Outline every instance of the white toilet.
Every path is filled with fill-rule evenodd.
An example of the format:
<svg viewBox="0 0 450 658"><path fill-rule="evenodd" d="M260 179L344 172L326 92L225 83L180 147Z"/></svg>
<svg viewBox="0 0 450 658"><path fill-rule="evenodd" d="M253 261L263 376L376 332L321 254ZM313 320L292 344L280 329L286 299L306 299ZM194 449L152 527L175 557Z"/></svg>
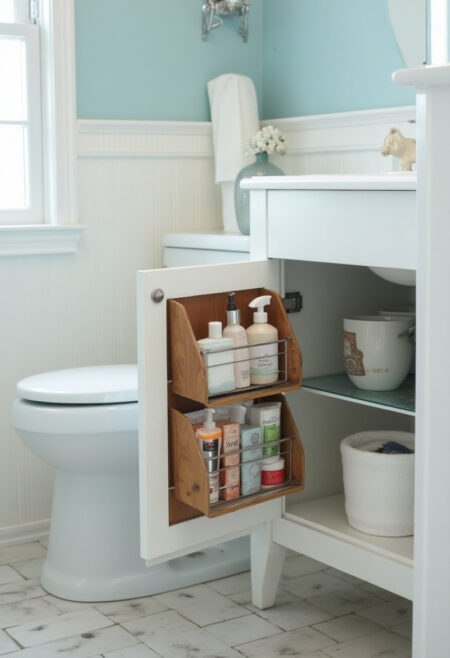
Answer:
<svg viewBox="0 0 450 658"><path fill-rule="evenodd" d="M55 371L32 376L20 381L17 387L19 398L13 404L13 425L24 442L35 455L56 469L56 475L48 553L41 576L42 586L50 593L65 599L81 601L105 601L140 597L229 575L249 569L249 550L247 537L148 568L139 555L138 432L137 365L108 365Z"/></svg>

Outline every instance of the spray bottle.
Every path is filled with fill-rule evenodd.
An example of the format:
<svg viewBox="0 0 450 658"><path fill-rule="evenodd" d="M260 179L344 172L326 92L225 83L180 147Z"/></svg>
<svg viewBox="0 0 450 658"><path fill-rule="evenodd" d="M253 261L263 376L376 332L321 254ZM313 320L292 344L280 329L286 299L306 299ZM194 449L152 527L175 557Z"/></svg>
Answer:
<svg viewBox="0 0 450 658"><path fill-rule="evenodd" d="M257 347L249 347L250 365L250 380L252 385L262 385L274 383L278 380L278 330L274 326L267 323L267 313L263 308L271 302L271 295L265 295L256 298L250 302L249 307L258 309L253 316L254 324L248 327L246 331L249 346L263 344Z"/></svg>

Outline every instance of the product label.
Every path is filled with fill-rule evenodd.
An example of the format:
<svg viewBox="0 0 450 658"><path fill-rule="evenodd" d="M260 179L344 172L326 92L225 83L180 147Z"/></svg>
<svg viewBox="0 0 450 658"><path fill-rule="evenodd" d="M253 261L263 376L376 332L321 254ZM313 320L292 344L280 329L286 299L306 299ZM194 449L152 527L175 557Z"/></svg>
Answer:
<svg viewBox="0 0 450 658"><path fill-rule="evenodd" d="M272 377L276 380L278 377L278 343L259 346L261 347L250 347L250 374L254 377Z"/></svg>
<svg viewBox="0 0 450 658"><path fill-rule="evenodd" d="M217 471L209 474L209 486L210 500L210 504L214 504L218 502L219 498L219 474Z"/></svg>
<svg viewBox="0 0 450 658"><path fill-rule="evenodd" d="M266 447L266 444L274 441L278 442L280 440L280 426L277 424L269 424L263 426L263 434L264 448L263 453L264 457L278 455L280 450L280 446L277 442L275 445Z"/></svg>
<svg viewBox="0 0 450 658"><path fill-rule="evenodd" d="M285 469L275 470L277 471L264 470L264 468L261 472L261 482L262 486L275 486L283 484L285 481Z"/></svg>

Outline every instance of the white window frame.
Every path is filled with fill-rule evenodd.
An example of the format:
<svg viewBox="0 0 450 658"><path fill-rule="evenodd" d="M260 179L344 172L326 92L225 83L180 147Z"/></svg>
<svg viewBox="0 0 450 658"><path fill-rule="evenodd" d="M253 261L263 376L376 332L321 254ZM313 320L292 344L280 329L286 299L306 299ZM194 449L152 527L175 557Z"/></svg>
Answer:
<svg viewBox="0 0 450 658"><path fill-rule="evenodd" d="M42 165L41 112L40 77L40 67L39 28L35 25L28 23L2 24L1 30L2 36L11 37L20 39L25 43L26 63L26 77L28 116L22 121L5 121L6 125L12 123L22 125L26 130L26 151L27 155L25 188L29 206L24 209L0 209L0 224L23 224L27 222L36 223L42 223L43 213L43 188Z"/></svg>
<svg viewBox="0 0 450 658"><path fill-rule="evenodd" d="M40 45L43 161L43 215L40 223L9 225L0 224L0 255L71 253L76 252L82 231L85 227L77 223L76 144L77 131L76 114L74 21L74 0L39 0L39 23Z"/></svg>

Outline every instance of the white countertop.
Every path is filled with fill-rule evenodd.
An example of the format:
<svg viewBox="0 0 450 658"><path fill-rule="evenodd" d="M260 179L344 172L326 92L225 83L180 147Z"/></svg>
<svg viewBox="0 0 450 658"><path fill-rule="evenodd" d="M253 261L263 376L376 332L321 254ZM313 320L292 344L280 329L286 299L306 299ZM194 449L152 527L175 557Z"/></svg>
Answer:
<svg viewBox="0 0 450 658"><path fill-rule="evenodd" d="M266 189L277 190L370 190L407 191L416 189L416 172L396 172L391 174L373 175L305 175L288 176L254 177L241 181L241 188L260 190Z"/></svg>

